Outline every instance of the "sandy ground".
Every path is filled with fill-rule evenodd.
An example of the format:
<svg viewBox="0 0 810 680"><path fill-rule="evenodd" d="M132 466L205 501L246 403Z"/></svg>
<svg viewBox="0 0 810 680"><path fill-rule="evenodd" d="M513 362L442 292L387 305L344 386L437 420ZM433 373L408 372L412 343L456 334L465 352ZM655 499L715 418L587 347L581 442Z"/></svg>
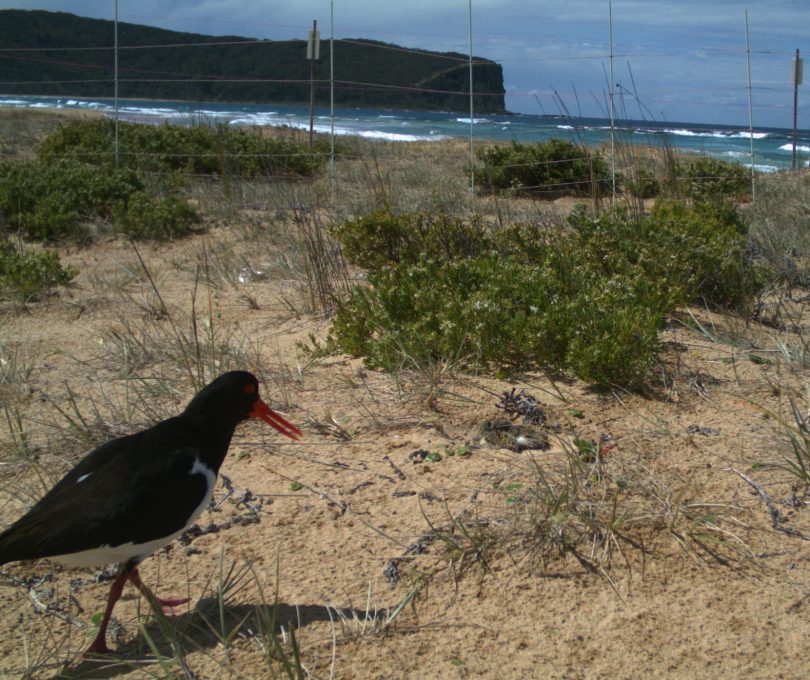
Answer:
<svg viewBox="0 0 810 680"><path fill-rule="evenodd" d="M81 659L105 600L110 572L56 568L46 561L5 565L0 576L0 677L148 677L245 678L286 677L259 621L275 601L277 638L284 648L293 626L305 670L312 678L808 678L810 669L804 643L810 633L810 551L804 538L774 530L764 501L735 470L755 480L776 502L791 498L790 476L758 465L780 462L790 451L781 417L789 419L789 397L804 398L804 374L775 351L780 334L773 329L724 327L723 318L693 309L707 333L687 328L688 313L665 330L660 380L650 394L596 393L580 383L527 374L508 382L484 376L438 376L433 389L422 375L383 375L346 356L308 360L296 343L328 332L328 319L291 310L285 300L306 300L298 282L273 277L232 287L198 288L197 302L224 342L239 347L261 372L265 399L306 432L301 443L287 442L259 423L241 425L222 470L234 491L219 483L215 504L199 521L203 533L145 560L141 575L160 595L190 595L191 603L161 624L130 586L117 607L109 641L120 657L90 661ZM83 450L68 419L72 392L81 413L94 423L94 408L114 435L136 427L145 406L164 416L180 410L194 392L181 367L165 350L123 360L112 345L126 323L171 338L170 321L161 315L129 245L107 241L66 257L82 271L69 290L1 321L0 355L5 365L29 356L26 383L3 384L3 396L30 436L25 454L4 423L0 527L9 524L76 460ZM617 444L599 461L603 478L632 480L627 492L605 491L628 517L626 537L577 546L586 561L540 549L540 530L532 531L532 487L540 472L556 475L574 437ZM497 406L501 395L514 387L536 397L548 418L551 449L520 452L475 443L481 422L505 415ZM206 238L239 240L239 235L223 229L169 246L144 246L141 252L174 319L188 319L194 287L193 266ZM157 370L172 389L145 400L124 394L130 369L141 376ZM783 526L810 536L810 514L801 499L776 507L788 520ZM418 451L442 453L441 461L426 460ZM258 309L244 303L248 292Z"/></svg>

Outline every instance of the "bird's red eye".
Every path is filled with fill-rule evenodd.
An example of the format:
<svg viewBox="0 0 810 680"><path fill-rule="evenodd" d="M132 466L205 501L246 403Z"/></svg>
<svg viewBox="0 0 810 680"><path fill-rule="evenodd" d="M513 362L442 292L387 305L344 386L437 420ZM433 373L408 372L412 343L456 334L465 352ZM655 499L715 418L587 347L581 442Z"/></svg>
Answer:
<svg viewBox="0 0 810 680"><path fill-rule="evenodd" d="M256 389L255 385L251 384L250 384L243 386L243 392L247 395L251 395L255 393Z"/></svg>

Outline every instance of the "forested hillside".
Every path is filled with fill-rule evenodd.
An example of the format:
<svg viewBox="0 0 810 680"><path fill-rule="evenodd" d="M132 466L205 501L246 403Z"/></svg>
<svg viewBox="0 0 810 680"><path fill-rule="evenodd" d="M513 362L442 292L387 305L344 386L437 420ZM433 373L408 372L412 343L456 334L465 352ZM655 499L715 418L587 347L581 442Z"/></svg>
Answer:
<svg viewBox="0 0 810 680"><path fill-rule="evenodd" d="M233 36L211 36L164 30L136 24L119 23L119 93L120 97L204 101L300 103L309 101L310 73L305 40L269 41ZM0 10L0 92L7 94L98 97L113 97L114 51L114 24L110 21L84 18L72 14L40 11ZM469 74L466 54L406 50L384 43L361 39L334 41L335 101L339 106L355 106L465 111L469 109ZM501 65L475 57L474 62L474 84L476 113L504 112L504 91ZM329 101L329 69L328 44L325 40L315 70L317 104L326 105Z"/></svg>

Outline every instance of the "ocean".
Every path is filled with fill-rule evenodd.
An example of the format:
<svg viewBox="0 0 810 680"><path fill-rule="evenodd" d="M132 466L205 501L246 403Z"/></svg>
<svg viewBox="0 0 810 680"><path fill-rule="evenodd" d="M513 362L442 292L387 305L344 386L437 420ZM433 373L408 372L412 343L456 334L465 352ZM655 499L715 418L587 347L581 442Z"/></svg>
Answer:
<svg viewBox="0 0 810 680"><path fill-rule="evenodd" d="M138 100L120 100L118 118L129 121L189 123L203 121L242 125L288 126L308 130L309 115L307 106ZM402 143L470 137L470 117L462 113L339 108L335 110L334 131L336 135L351 135ZM731 161L750 166L750 134L747 127L636 120L621 120L616 122L616 134L618 142L669 147ZM483 140L530 142L544 141L554 137L596 145L610 142L610 121L603 119L511 114L475 116L472 122L474 139ZM790 130L754 126L754 168L767 172L790 169L792 161L792 134ZM54 108L114 112L114 101L110 99L88 99L0 95L0 106L22 108ZM800 130L796 146L801 166L807 167L810 154L810 130ZM328 110L317 108L314 129L328 134L332 128Z"/></svg>

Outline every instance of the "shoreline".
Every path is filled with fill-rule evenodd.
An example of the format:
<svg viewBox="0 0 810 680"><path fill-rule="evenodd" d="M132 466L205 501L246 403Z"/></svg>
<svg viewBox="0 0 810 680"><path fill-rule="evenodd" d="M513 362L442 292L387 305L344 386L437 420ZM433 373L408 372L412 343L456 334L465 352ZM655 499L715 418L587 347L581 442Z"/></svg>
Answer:
<svg viewBox="0 0 810 680"><path fill-rule="evenodd" d="M610 127L601 119L568 119L557 116L476 116L473 120L456 112L419 112L403 110L363 109L338 109L333 121L325 110L316 109L314 130L317 134L350 137L396 143L438 142L450 139L468 140L472 137L476 144L519 142L524 143L543 142L553 138L565 139L594 148L603 147L610 139ZM151 124L166 122L192 125L203 121L309 133L308 107L283 105L251 106L212 102L199 103L187 109L189 102L124 98L119 100L119 120ZM747 131L738 127L697 125L690 128L684 123L646 123L637 121L619 121L619 127L615 128L619 144L642 148L667 149L686 154L706 156L750 167L749 136ZM113 100L69 98L0 95L0 109L35 111L48 110L58 111L60 115L87 114L113 116ZM791 169L790 136L783 130L760 128L754 134L754 168L762 173ZM803 166L807 166L807 155L810 151L810 130L799 138L798 149Z"/></svg>
<svg viewBox="0 0 810 680"><path fill-rule="evenodd" d="M747 137L749 126L745 124L727 123L711 123L695 121L663 121L626 118L615 118L616 129L649 129L658 131L677 130L723 130L741 133ZM118 102L144 102L160 105L181 104L201 111L219 108L237 108L288 109L308 108L308 103L276 102L205 101L178 99L159 99L144 97L119 97ZM560 114L529 114L505 110L501 112L475 112L475 120L491 116L520 119L535 120L583 129L590 127L595 122L609 123L609 119L571 116ZM335 111L377 111L391 114L451 116L469 120L469 110L412 109L375 106L336 106ZM80 95L26 95L0 92L0 109L11 105L5 103L5 99L21 101L28 99L87 102L89 106L94 102L115 102L113 97L88 97ZM755 140L762 133L792 136L792 128L755 125L754 130ZM798 128L798 137L810 138L810 128ZM68 107L35 105L26 107L21 106L15 108L64 108ZM324 112L329 108L324 105L316 105L314 110ZM580 126L571 126L571 121L580 121ZM156 106L155 110L171 108L166 106Z"/></svg>

